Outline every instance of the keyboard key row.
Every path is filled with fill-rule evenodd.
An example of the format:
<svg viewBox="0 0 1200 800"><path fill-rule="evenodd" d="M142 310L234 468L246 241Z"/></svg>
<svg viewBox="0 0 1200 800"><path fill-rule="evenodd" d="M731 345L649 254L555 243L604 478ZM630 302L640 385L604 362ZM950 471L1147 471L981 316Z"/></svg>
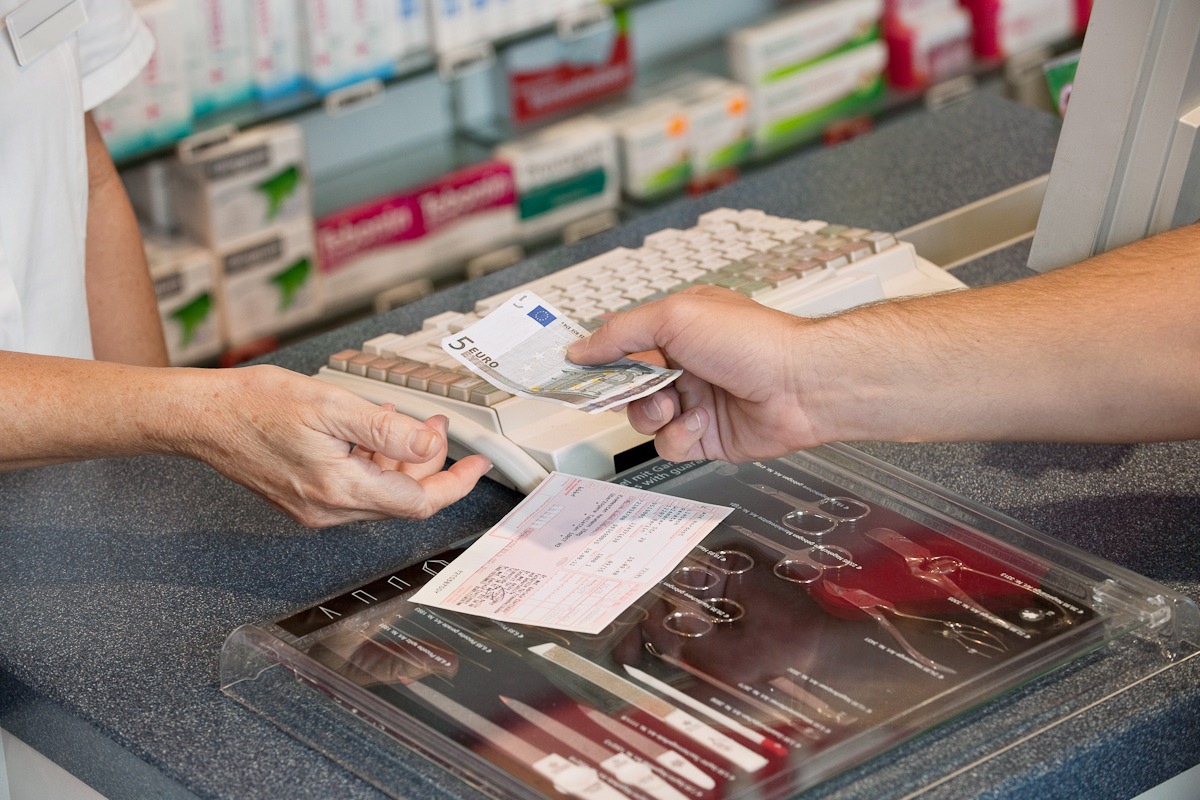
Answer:
<svg viewBox="0 0 1200 800"><path fill-rule="evenodd" d="M513 396L464 369L452 369L424 364L412 359L383 356L352 349L347 349L331 355L328 360L328 367L334 370L385 382L417 391L483 406L490 407Z"/></svg>

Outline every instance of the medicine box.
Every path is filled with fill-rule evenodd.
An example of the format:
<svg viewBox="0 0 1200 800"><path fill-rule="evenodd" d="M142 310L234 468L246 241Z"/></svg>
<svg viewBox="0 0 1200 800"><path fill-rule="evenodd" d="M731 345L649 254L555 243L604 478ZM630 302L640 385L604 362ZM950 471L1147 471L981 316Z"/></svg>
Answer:
<svg viewBox="0 0 1200 800"><path fill-rule="evenodd" d="M378 293L418 279L434 280L461 275L466 260L517 240L516 198L511 165L492 159L460 169L420 186L379 197L320 218L316 224L317 245L328 310L335 312L365 305Z"/></svg>
<svg viewBox="0 0 1200 800"><path fill-rule="evenodd" d="M884 10L883 0L826 0L825 2L807 3L797 10L733 32L727 42L731 73L734 78L752 87L780 80L797 71L803 70L815 60L844 49L850 49L879 37L879 22Z"/></svg>
<svg viewBox="0 0 1200 800"><path fill-rule="evenodd" d="M314 91L326 93L371 77L386 77L394 72L394 57L380 51L386 41L392 38L394 32L383 24L381 4L364 0L349 2L342 0L296 0L300 11L300 32L303 69L307 82Z"/></svg>
<svg viewBox="0 0 1200 800"><path fill-rule="evenodd" d="M965 73L970 69L973 53L971 16L965 8L948 0L944 4L919 11L889 15L884 22L884 36L888 49L888 78L891 85L904 89L919 89Z"/></svg>
<svg viewBox="0 0 1200 800"><path fill-rule="evenodd" d="M311 225L306 222L278 226L224 246L217 253L220 267L218 284L223 333L230 346L239 346L289 331L319 318L323 312L321 277L316 263Z"/></svg>
<svg viewBox="0 0 1200 800"><path fill-rule="evenodd" d="M261 99L272 99L297 91L303 83L297 0L252 0L251 9L252 18L253 76L257 94Z"/></svg>
<svg viewBox="0 0 1200 800"><path fill-rule="evenodd" d="M711 75L695 73L684 73L657 86L655 90L675 99L683 105L688 117L688 143L693 179L701 179L721 170L739 166L748 159L752 151L750 104L749 90L742 83Z"/></svg>
<svg viewBox="0 0 1200 800"><path fill-rule="evenodd" d="M572 222L617 207L621 195L616 140L613 128L596 117L585 115L546 127L538 132L496 147L495 158L511 165L515 187L519 239L528 242L555 235Z"/></svg>
<svg viewBox="0 0 1200 800"><path fill-rule="evenodd" d="M434 49L441 53L452 52L461 48L486 40L485 26L486 14L484 10L487 0L429 0L430 14L430 26Z"/></svg>
<svg viewBox="0 0 1200 800"><path fill-rule="evenodd" d="M429 50L431 46L428 13L428 9L424 0L395 0L394 5L396 13L400 40L402 44L400 55L404 57Z"/></svg>
<svg viewBox="0 0 1200 800"><path fill-rule="evenodd" d="M1075 0L962 0L972 16L974 33L973 43L976 55L981 58L1003 58L1037 47L1063 40L1081 31L1080 23L1084 7Z"/></svg>
<svg viewBox="0 0 1200 800"><path fill-rule="evenodd" d="M94 118L113 158L120 159L174 142L190 133L193 126L193 113L187 61L184 51L184 32L176 0L143 0L135 8L155 39L155 49L145 68L118 93L95 109Z"/></svg>
<svg viewBox="0 0 1200 800"><path fill-rule="evenodd" d="M655 200L681 190L686 186L692 175L689 139L689 120L685 106L674 98L660 97L622 107L602 117L614 128L617 136L623 192L632 199L642 201Z"/></svg>
<svg viewBox="0 0 1200 800"><path fill-rule="evenodd" d="M251 28L251 21L244 0L181 0L178 4L185 35L185 47L194 113L199 116L253 100L255 92Z"/></svg>
<svg viewBox="0 0 1200 800"><path fill-rule="evenodd" d="M884 86L883 73L887 60L886 47L877 39L816 62L807 68L760 87L752 94L751 107L756 152L761 155L772 155L798 143L813 139L830 123L864 111L882 96Z"/></svg>
<svg viewBox="0 0 1200 800"><path fill-rule="evenodd" d="M146 232L143 236L145 251L156 296L171 365L180 366L196 364L217 357L224 347L219 321L215 256L211 250L182 239Z"/></svg>
<svg viewBox="0 0 1200 800"><path fill-rule="evenodd" d="M311 202L302 129L294 123L276 123L255 128L209 144L201 142L183 152L172 161L171 186L176 215L185 231L199 242L217 248L278 225L311 224Z"/></svg>

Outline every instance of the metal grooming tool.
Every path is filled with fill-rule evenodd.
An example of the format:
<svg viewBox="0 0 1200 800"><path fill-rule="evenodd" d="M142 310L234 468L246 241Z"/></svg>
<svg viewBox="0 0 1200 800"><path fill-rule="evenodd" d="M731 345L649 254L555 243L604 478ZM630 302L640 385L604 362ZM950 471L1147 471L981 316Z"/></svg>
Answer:
<svg viewBox="0 0 1200 800"><path fill-rule="evenodd" d="M999 636L988 630L973 624L922 616L900 611L894 604L860 589L847 589L827 580L821 585L832 594L850 603L861 610L866 610L865 604L898 617L928 623L939 628L939 635L959 645L970 654L990 658L993 653L998 654L1008 652L1008 647Z"/></svg>
<svg viewBox="0 0 1200 800"><path fill-rule="evenodd" d="M500 696L500 700L509 708L535 726L587 758L593 764L614 777L620 782L639 789L656 800L688 800L687 796L672 787L645 762L610 750L557 719L513 698Z"/></svg>
<svg viewBox="0 0 1200 800"><path fill-rule="evenodd" d="M834 545L814 545L804 548L789 548L755 532L738 525L729 526L749 539L784 556L773 567L774 574L781 579L795 583L809 585L818 581L827 570L835 570L854 565L852 554L844 548Z"/></svg>
<svg viewBox="0 0 1200 800"><path fill-rule="evenodd" d="M903 558L910 573L916 577L938 587L962 606L970 610L988 622L1023 639L1031 638L1031 632L999 617L984 607L948 577L947 571L950 565L944 557L935 557L930 551L897 532L886 528L878 528L868 531L865 535ZM954 559L949 562L961 563Z"/></svg>
<svg viewBox="0 0 1200 800"><path fill-rule="evenodd" d="M716 625L735 622L745 616L745 607L737 601L723 597L701 599L671 583L663 582L652 588L651 592L668 603L672 610L665 616L662 623L664 628L673 634L686 638L698 638L710 632Z"/></svg>
<svg viewBox="0 0 1200 800"><path fill-rule="evenodd" d="M802 500L788 493L762 483L753 483L741 479L738 466L731 464L721 464L716 469L717 474L734 477L739 482L764 494L782 501L792 506L794 510L783 515L782 522L792 530L818 536L832 532L839 524L856 522L869 514L872 508L862 501L847 496L826 496L815 502Z"/></svg>
<svg viewBox="0 0 1200 800"><path fill-rule="evenodd" d="M754 772L768 765L768 759L737 742L695 717L654 694L571 651L551 643L528 648L534 653L578 677L634 706L725 758L748 772Z"/></svg>
<svg viewBox="0 0 1200 800"><path fill-rule="evenodd" d="M739 550L726 549L717 551L706 551L703 558L692 557L673 570L669 577L670 582L683 589L693 591L705 591L713 588L722 583L731 575L741 575L753 568L755 561L751 556Z"/></svg>
<svg viewBox="0 0 1200 800"><path fill-rule="evenodd" d="M649 641L644 644L647 651L664 662L685 672L732 697L739 698L747 704L759 710L765 717L786 725L810 739L818 741L831 732L829 728L818 721L809 718L797 711L784 706L776 707L750 694L744 689L732 686L679 658L658 651Z"/></svg>
<svg viewBox="0 0 1200 800"><path fill-rule="evenodd" d="M780 676L767 681L771 686L797 701L812 709L816 714L836 724L850 724L858 720L858 716L845 712L836 710L788 677Z"/></svg>
<svg viewBox="0 0 1200 800"><path fill-rule="evenodd" d="M842 600L861 610L879 623L904 650L910 656L921 664L935 671L955 675L955 670L939 663L925 655L909 642L884 613L881 609L889 604L862 590L847 589L827 580L822 583L822 587L832 596Z"/></svg>
<svg viewBox="0 0 1200 800"><path fill-rule="evenodd" d="M980 577L997 582L1008 590L1015 589L1026 592L1033 598L1047 601L1063 612L1062 619L1069 624L1073 622L1072 615L1083 614L1082 610L1049 593L1038 590L1020 581L1008 580L1001 576L970 567L958 558L951 556L933 556L928 565L929 570L942 574L968 572ZM1045 612L1041 612L1040 616L1044 616Z"/></svg>
<svg viewBox="0 0 1200 800"><path fill-rule="evenodd" d="M407 689L447 717L525 766L544 776L561 792L581 800L630 800L628 795L600 779L595 769L570 760L556 753L547 753L430 687L416 681L405 684Z"/></svg>

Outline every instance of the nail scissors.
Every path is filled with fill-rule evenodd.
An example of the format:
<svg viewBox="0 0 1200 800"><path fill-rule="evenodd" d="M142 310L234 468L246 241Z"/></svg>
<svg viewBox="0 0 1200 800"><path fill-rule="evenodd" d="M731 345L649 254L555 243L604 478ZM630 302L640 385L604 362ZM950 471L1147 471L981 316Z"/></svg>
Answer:
<svg viewBox="0 0 1200 800"><path fill-rule="evenodd" d="M834 545L823 545L819 544L797 549L789 548L739 525L729 526L751 540L784 556L773 567L774 574L783 580L806 585L814 583L820 579L826 570L835 570L854 565L852 554L844 548Z"/></svg>
<svg viewBox="0 0 1200 800"><path fill-rule="evenodd" d="M832 532L839 524L856 522L868 515L871 509L866 503L849 497L839 496L827 496L815 502L805 501L779 489L760 483L745 483L751 488L791 505L793 510L782 516L782 522L790 529L815 536L819 536Z"/></svg>
<svg viewBox="0 0 1200 800"><path fill-rule="evenodd" d="M670 632L683 638L698 638L708 633L717 625L735 622L745 616L745 607L740 603L727 597L699 598L670 582L661 582L650 591L665 601L671 609L662 622L663 627Z"/></svg>
<svg viewBox="0 0 1200 800"><path fill-rule="evenodd" d="M939 628L938 634L962 647L968 653L988 658L994 653L1007 652L1008 647L997 635L977 625L950 620L923 616L900 611L893 603L884 600L862 589L849 589L827 580L822 582L822 587L832 595L867 613L873 608L899 618L928 623Z"/></svg>
<svg viewBox="0 0 1200 800"><path fill-rule="evenodd" d="M991 624L1025 639L1031 638L1030 632L999 617L984 607L953 581L947 574L956 570L961 563L957 559L934 556L930 551L897 532L886 528L879 528L868 531L865 535L902 557L912 575L939 588L960 605L972 611Z"/></svg>
<svg viewBox="0 0 1200 800"><path fill-rule="evenodd" d="M682 589L694 591L706 591L712 589L732 575L741 575L753 568L755 561L751 556L739 550L727 549L713 551L701 548L704 554L703 559L694 557L684 562L671 573L670 581Z"/></svg>

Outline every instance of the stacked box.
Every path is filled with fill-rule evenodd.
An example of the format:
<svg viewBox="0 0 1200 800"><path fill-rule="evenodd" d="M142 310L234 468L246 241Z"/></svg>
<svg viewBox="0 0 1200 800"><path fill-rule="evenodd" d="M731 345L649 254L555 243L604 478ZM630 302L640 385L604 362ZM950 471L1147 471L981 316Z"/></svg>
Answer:
<svg viewBox="0 0 1200 800"><path fill-rule="evenodd" d="M962 0L962 4L969 10L973 21L975 54L980 58L991 59L1006 58L1017 53L1063 40L1082 31L1081 24L1086 22L1088 5L1075 0Z"/></svg>
<svg viewBox="0 0 1200 800"><path fill-rule="evenodd" d="M768 156L794 145L815 138L832 121L869 110L883 94L886 51L879 37L884 0L830 0L806 5L792 12L734 32L727 41L732 75L748 87L756 152Z"/></svg>
<svg viewBox="0 0 1200 800"><path fill-rule="evenodd" d="M519 238L526 243L557 234L570 223L618 207L620 195L616 140L612 126L589 114L549 126L536 133L496 147L495 158L511 165L515 187Z"/></svg>
<svg viewBox="0 0 1200 800"><path fill-rule="evenodd" d="M298 124L284 122L261 126L209 144L199 144L193 149L182 153L171 162L171 186L176 215L185 231L197 241L219 249L228 243L279 225L311 223L311 201L302 130Z"/></svg>
<svg viewBox="0 0 1200 800"><path fill-rule="evenodd" d="M143 0L135 7L156 41L154 53L143 71L119 92L96 109L93 116L113 157L120 159L174 142L190 133L193 127L193 109L187 62L184 47L184 30L175 0Z"/></svg>
<svg viewBox="0 0 1200 800"><path fill-rule="evenodd" d="M170 362L174 366L192 365L216 358L224 348L219 316L215 257L211 250L188 241L148 232L142 237L156 295Z"/></svg>
<svg viewBox="0 0 1200 800"><path fill-rule="evenodd" d="M236 347L297 328L317 320L324 311L319 275L314 252L312 227L308 223L276 226L268 230L225 245L219 252L219 288L222 328L229 345Z"/></svg>
<svg viewBox="0 0 1200 800"><path fill-rule="evenodd" d="M465 167L419 187L376 198L326 216L317 221L317 241L327 306L334 311L363 306L382 291L418 279L436 279L462 274L462 265L470 258L512 243L518 235L512 170L507 163L493 160Z"/></svg>
<svg viewBox="0 0 1200 800"><path fill-rule="evenodd" d="M297 91L303 83L303 75L300 45L298 9L296 0L252 0L251 9L252 19L253 73L256 90L259 97L268 100Z"/></svg>
<svg viewBox="0 0 1200 800"><path fill-rule="evenodd" d="M969 71L973 55L971 18L969 12L954 0L891 0L884 23L884 35L888 48L888 77L892 85L904 89L920 89Z"/></svg>
<svg viewBox="0 0 1200 800"><path fill-rule="evenodd" d="M302 131L295 123L278 123L257 128L180 154L171 164L171 192L175 216L190 237L214 250L220 265L219 290L227 344L237 346L265 336L284 332L317 318L323 311L320 277L315 262L310 192Z"/></svg>
<svg viewBox="0 0 1200 800"><path fill-rule="evenodd" d="M625 106L604 116L604 120L613 127L617 137L620 162L622 191L631 199L641 201L657 200L684 189L692 176L688 113L683 103L672 97L664 96Z"/></svg>
<svg viewBox="0 0 1200 800"><path fill-rule="evenodd" d="M194 113L198 116L250 101L255 96L251 21L244 0L181 0L178 7L185 36L184 50L186 54Z"/></svg>
<svg viewBox="0 0 1200 800"><path fill-rule="evenodd" d="M716 76L693 73L685 73L654 87L653 91L670 97L681 103L688 116L688 143L693 180L706 178L720 171L738 167L750 157L753 147L750 112L749 92L743 84Z"/></svg>

